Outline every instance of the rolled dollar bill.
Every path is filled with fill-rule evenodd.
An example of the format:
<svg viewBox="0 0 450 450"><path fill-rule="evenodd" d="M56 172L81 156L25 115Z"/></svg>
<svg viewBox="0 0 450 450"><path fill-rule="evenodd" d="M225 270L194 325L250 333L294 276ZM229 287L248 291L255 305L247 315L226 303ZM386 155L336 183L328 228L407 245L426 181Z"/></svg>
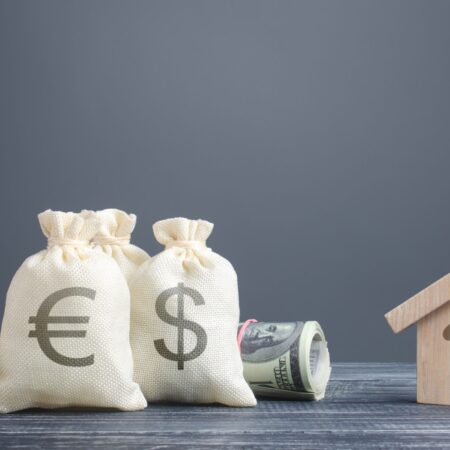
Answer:
<svg viewBox="0 0 450 450"><path fill-rule="evenodd" d="M323 399L331 371L329 352L324 334L318 322L312 321L302 322L298 321L277 323L265 322L259 322L240 324L238 332L245 379L256 395L283 398L318 400Z"/></svg>

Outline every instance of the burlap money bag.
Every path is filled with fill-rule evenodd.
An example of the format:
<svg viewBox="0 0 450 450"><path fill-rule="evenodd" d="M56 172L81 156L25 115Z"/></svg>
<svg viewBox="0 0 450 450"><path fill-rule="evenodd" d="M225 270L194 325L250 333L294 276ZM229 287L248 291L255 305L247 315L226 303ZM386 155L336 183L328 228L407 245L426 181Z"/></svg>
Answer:
<svg viewBox="0 0 450 450"><path fill-rule="evenodd" d="M100 222L98 231L92 241L94 245L99 247L104 252L115 260L119 266L128 282L133 277L139 266L150 257L144 250L130 243L131 234L135 227L136 221L136 216L117 209L105 209L95 213ZM83 211L83 215L89 212Z"/></svg>
<svg viewBox="0 0 450 450"><path fill-rule="evenodd" d="M236 339L239 316L237 276L231 264L225 259L206 247L206 241L214 225L204 220L189 220L182 217L155 222L153 229L158 242L165 245L166 249L142 265L130 286L132 301L131 341L135 363L135 378L149 401L179 401L193 403L220 403L232 406L252 406L256 404L255 397L243 377L243 368Z"/></svg>
<svg viewBox="0 0 450 450"><path fill-rule="evenodd" d="M105 254L92 248L88 241L97 233L98 223L95 217L83 217L79 214L58 212L47 210L38 216L43 233L48 237L48 248L26 259L13 278L7 293L5 310L0 337L0 412L9 412L32 407L52 408L74 406L109 407L124 410L137 410L146 407L146 402L139 387L133 380L133 365L129 337L129 287L116 262Z"/></svg>

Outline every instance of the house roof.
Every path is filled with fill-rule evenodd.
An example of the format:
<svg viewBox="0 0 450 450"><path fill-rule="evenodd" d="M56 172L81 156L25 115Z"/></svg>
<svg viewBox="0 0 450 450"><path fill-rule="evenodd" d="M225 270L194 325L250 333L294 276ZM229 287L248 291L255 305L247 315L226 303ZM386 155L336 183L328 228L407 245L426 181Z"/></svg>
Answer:
<svg viewBox="0 0 450 450"><path fill-rule="evenodd" d="M394 332L397 333L404 330L446 303L450 300L450 274L446 275L387 313L385 317Z"/></svg>

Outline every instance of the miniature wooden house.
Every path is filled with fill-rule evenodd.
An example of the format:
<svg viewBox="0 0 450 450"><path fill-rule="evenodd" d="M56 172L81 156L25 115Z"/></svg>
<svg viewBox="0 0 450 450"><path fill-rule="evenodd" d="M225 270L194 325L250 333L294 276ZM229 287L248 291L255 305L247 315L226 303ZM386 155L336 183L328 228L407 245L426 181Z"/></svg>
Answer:
<svg viewBox="0 0 450 450"><path fill-rule="evenodd" d="M450 273L395 308L386 314L385 317L394 332L397 333L412 325L417 323L417 402L424 403L450 405Z"/></svg>

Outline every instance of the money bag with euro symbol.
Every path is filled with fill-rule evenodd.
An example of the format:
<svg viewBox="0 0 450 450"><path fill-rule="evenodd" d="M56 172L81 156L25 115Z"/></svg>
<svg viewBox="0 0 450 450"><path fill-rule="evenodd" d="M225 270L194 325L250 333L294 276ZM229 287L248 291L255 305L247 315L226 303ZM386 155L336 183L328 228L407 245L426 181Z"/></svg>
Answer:
<svg viewBox="0 0 450 450"><path fill-rule="evenodd" d="M104 252L92 246L91 241L98 231L100 223L94 213L77 214L47 210L38 216L43 233L48 239L48 248L27 258L16 273L8 290L0 338L0 412L10 412L33 407L52 408L58 407L85 406L115 408L123 410L138 410L146 407L146 401L137 383L133 381L133 363L129 338L129 319L130 297L127 281L116 261Z"/></svg>
<svg viewBox="0 0 450 450"><path fill-rule="evenodd" d="M220 403L231 406L253 406L257 403L253 393L244 379L242 362L236 340L239 317L239 307L237 277L232 265L205 245L214 225L204 220L189 220L185 218L174 218L156 222L153 227L156 239L166 249L143 264L130 284L132 310L131 315L131 342L135 366L135 377L148 401L179 401L193 403Z"/></svg>

